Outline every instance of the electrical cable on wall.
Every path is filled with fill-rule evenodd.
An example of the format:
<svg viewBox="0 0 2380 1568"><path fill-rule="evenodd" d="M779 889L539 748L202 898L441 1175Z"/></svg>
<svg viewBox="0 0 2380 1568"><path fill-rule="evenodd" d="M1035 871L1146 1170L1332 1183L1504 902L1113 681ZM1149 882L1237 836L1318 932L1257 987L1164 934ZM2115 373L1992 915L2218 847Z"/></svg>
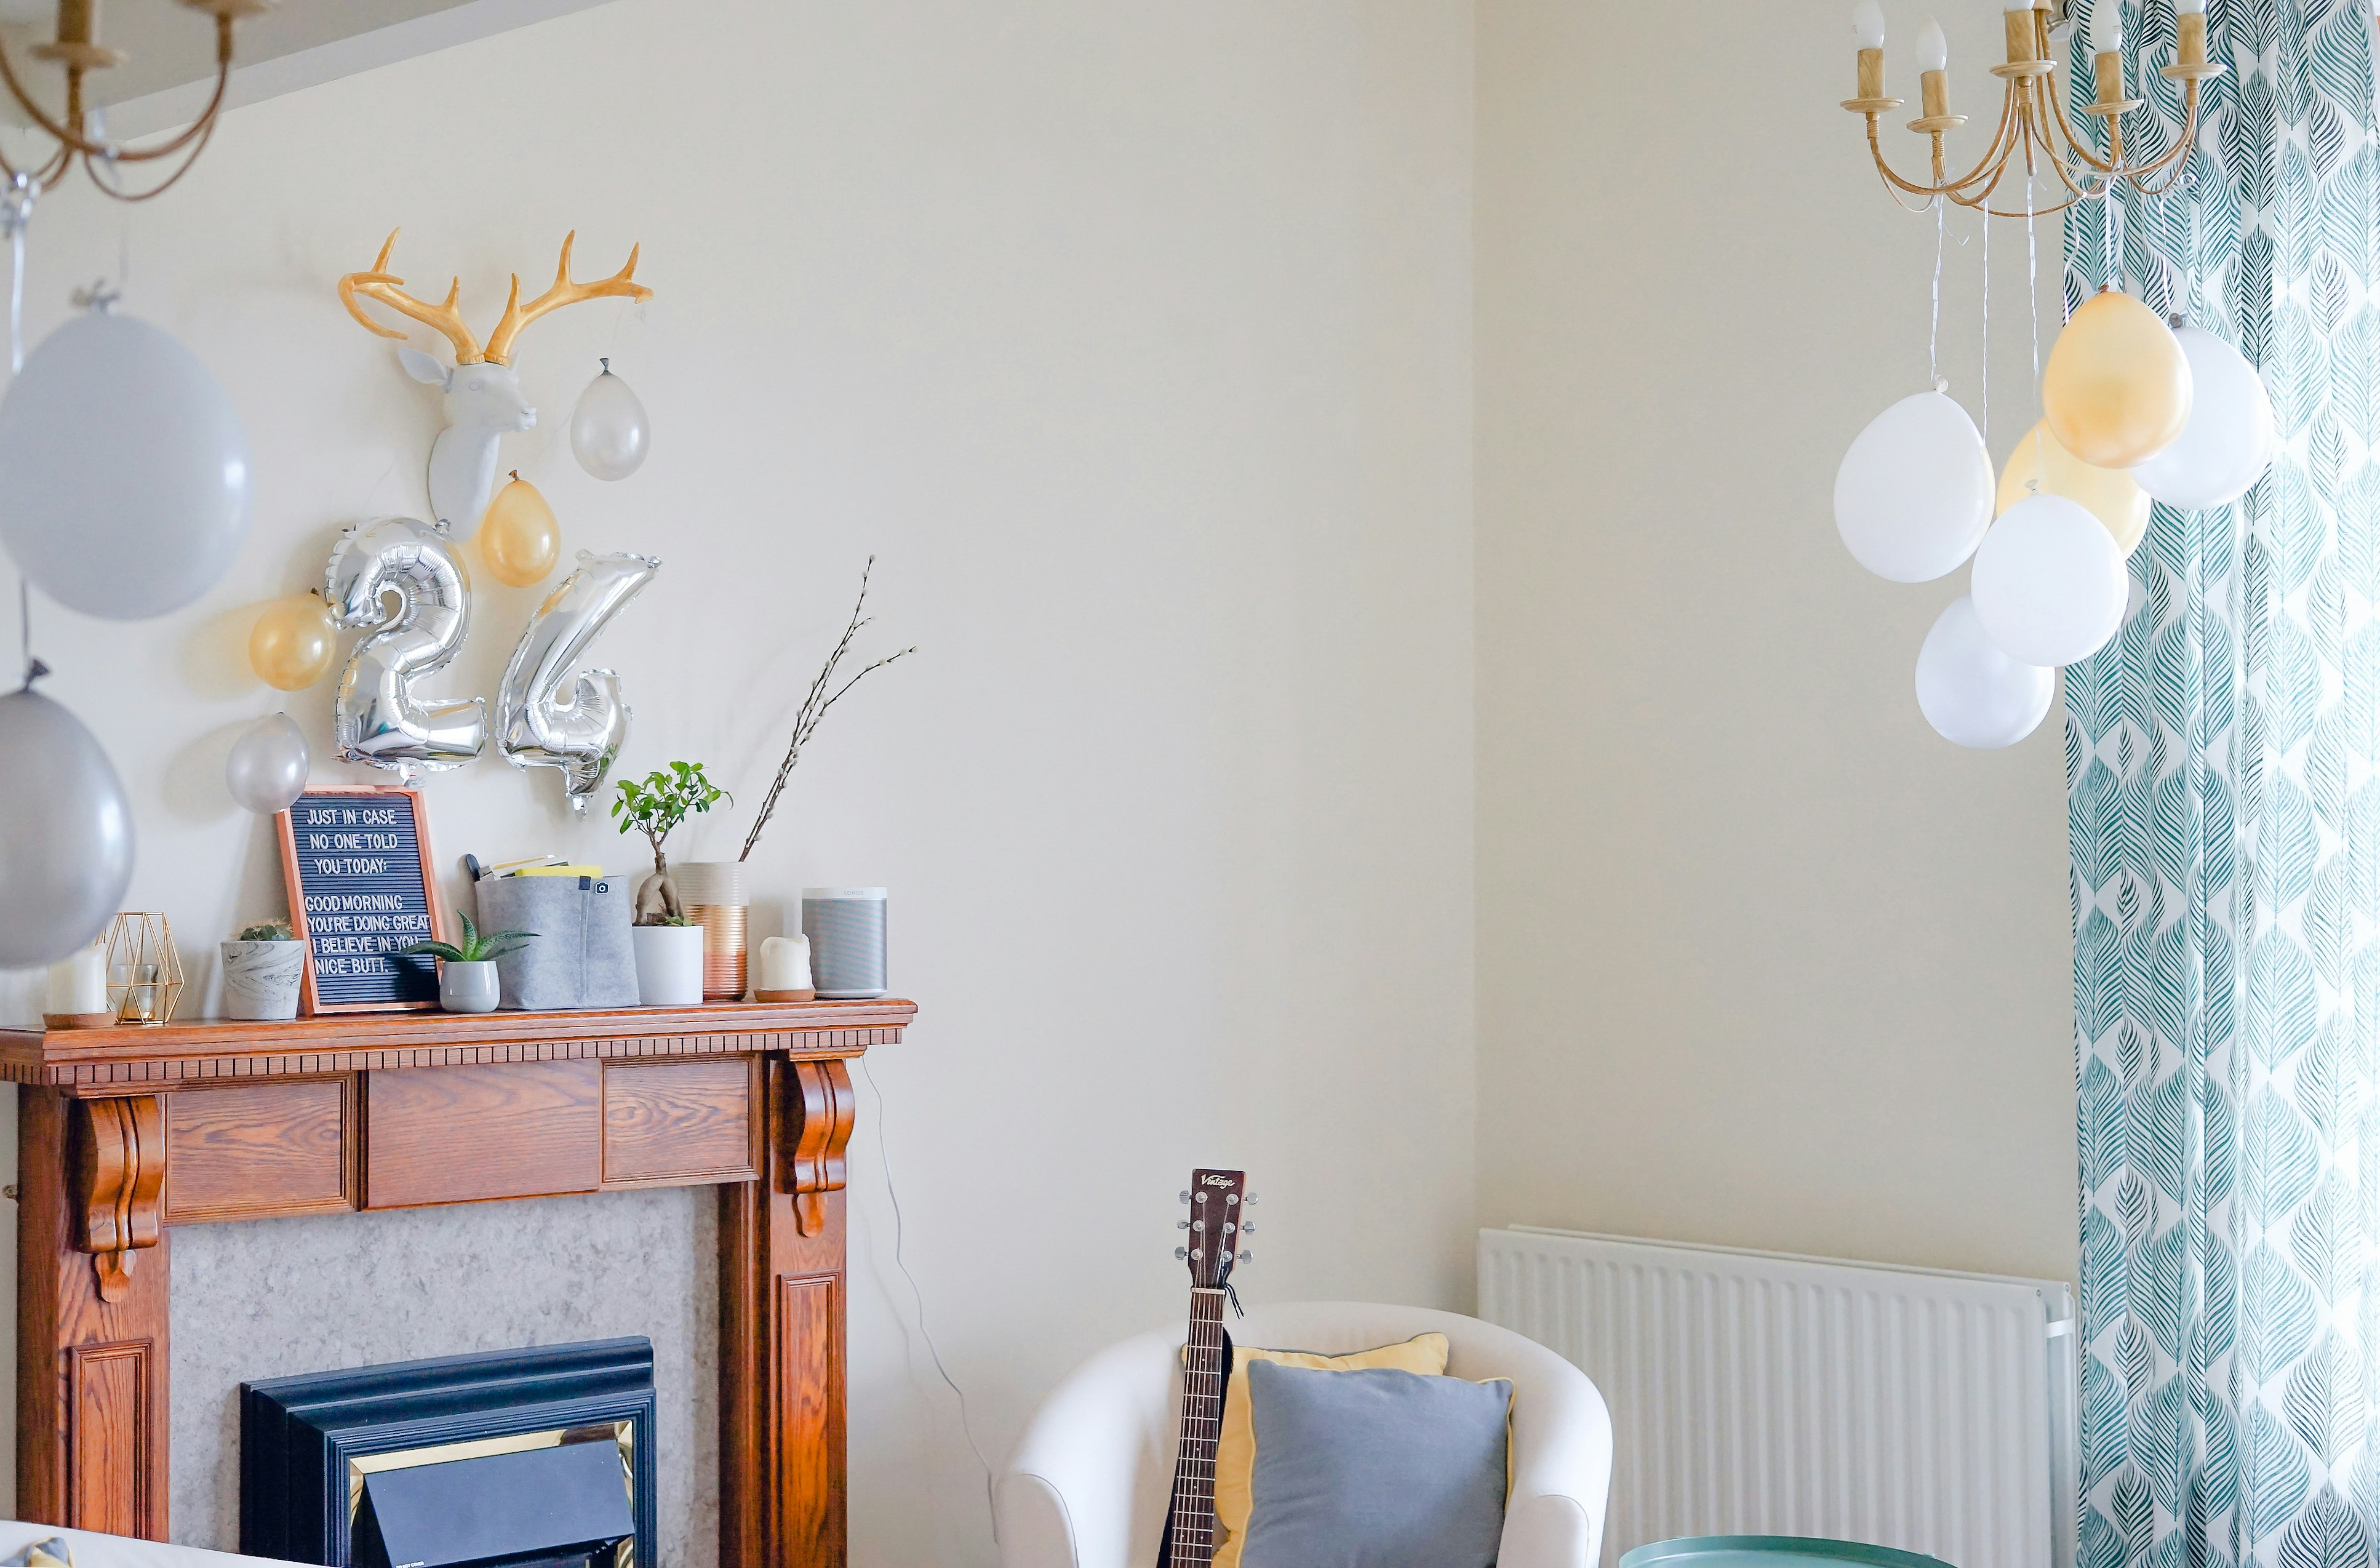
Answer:
<svg viewBox="0 0 2380 1568"><path fill-rule="evenodd" d="M992 1469L972 1430L965 1392L948 1371L928 1327L921 1289L904 1258L905 1222L890 1160L886 1100L865 1055L858 1058L862 1073L878 1102L878 1140L886 1189L894 1218L894 1261L912 1292L918 1331L940 1378L956 1398L963 1434L984 1473L988 1513L990 1513L994 1540L999 1539Z"/></svg>

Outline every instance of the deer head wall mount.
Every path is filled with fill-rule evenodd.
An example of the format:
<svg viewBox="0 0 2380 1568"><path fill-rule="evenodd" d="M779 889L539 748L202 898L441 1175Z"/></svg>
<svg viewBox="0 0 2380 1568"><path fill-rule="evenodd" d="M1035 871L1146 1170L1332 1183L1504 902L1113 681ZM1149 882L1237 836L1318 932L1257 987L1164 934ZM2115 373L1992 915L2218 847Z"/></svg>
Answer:
<svg viewBox="0 0 2380 1568"><path fill-rule="evenodd" d="M392 230L370 270L342 276L337 288L343 303L357 321L379 336L402 339L404 332L380 324L362 310L358 297L372 300L440 332L453 344L455 364L450 371L432 356L408 346L398 351L401 364L416 380L443 388L448 424L432 444L428 469L428 492L435 519L454 539L468 539L477 529L489 503L498 469L498 444L503 434L533 428L537 413L523 396L512 358L516 337L533 320L568 304L606 297L650 299L653 291L632 281L640 245L616 274L583 285L569 277L575 231L563 241L554 284L524 305L516 273L505 310L483 346L458 311L459 279L454 280L443 304L434 305L410 295L386 268L398 230Z"/></svg>

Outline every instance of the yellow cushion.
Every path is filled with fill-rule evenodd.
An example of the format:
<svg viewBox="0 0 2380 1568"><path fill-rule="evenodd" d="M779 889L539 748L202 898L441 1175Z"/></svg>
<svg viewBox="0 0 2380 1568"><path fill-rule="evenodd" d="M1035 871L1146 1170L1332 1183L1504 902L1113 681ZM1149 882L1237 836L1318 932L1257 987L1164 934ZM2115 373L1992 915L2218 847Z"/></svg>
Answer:
<svg viewBox="0 0 2380 1568"><path fill-rule="evenodd" d="M1409 1341L1339 1356L1234 1345L1232 1367L1226 1391L1215 1465L1214 1498L1218 1522L1225 1533L1213 1556L1213 1568L1239 1568L1242 1539L1252 1512L1256 1443L1247 1383L1247 1366L1258 1359L1297 1367L1324 1370L1396 1369L1426 1376L1444 1375L1450 1346L1446 1335L1435 1331L1419 1334Z"/></svg>

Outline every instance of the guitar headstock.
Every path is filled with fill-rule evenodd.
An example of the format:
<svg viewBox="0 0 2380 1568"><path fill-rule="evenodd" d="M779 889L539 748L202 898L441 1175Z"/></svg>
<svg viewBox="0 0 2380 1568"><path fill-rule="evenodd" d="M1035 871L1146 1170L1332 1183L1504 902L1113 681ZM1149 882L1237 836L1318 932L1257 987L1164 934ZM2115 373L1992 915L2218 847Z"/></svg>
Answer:
<svg viewBox="0 0 2380 1568"><path fill-rule="evenodd" d="M1237 1171L1198 1170L1193 1173L1191 1186L1181 1194L1181 1201L1190 1209L1190 1217L1177 1223L1190 1234L1186 1244L1175 1249L1175 1256L1187 1263L1194 1288L1220 1289L1228 1283L1234 1268L1253 1261L1240 1243L1244 1232L1253 1231L1243 1210L1256 1199L1245 1192L1245 1173Z"/></svg>

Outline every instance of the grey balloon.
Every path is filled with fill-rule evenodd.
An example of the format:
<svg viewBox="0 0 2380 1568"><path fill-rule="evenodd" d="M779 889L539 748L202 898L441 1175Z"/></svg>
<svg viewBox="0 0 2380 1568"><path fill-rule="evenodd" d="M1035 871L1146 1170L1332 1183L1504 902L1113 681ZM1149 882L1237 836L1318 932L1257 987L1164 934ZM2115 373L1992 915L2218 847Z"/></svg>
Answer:
<svg viewBox="0 0 2380 1568"><path fill-rule="evenodd" d="M261 815L272 815L291 807L306 788L310 768L310 751L301 730L285 713L275 713L249 727L234 744L225 760L225 783L233 799L245 809Z"/></svg>
<svg viewBox="0 0 2380 1568"><path fill-rule="evenodd" d="M339 757L411 775L462 766L479 756L487 735L485 699L432 699L419 690L449 664L463 644L470 602L468 577L450 539L437 527L412 518L383 517L350 526L332 552L325 575L325 595L337 623L346 628L375 628L355 644L342 675L334 705L334 738ZM392 592L401 601L393 617L382 602Z"/></svg>
<svg viewBox="0 0 2380 1568"><path fill-rule="evenodd" d="M91 943L120 906L135 864L132 815L115 769L95 738L67 710L29 687L0 698L0 967L23 967L53 962Z"/></svg>
<svg viewBox="0 0 2380 1568"><path fill-rule="evenodd" d="M659 560L629 553L598 555L581 551L577 569L547 598L532 616L505 669L498 693L499 745L515 768L551 767L561 771L566 798L574 811L584 814L587 801L600 786L626 734L630 712L620 698L619 676L612 669L593 669L577 677L568 704L559 701L564 683L608 623L650 582L660 567Z"/></svg>
<svg viewBox="0 0 2380 1568"><path fill-rule="evenodd" d="M9 503L0 513L0 539L27 577L56 602L88 614L114 619L149 618L188 605L223 577L245 540L252 505L248 443L231 402L198 357L153 324L97 310L67 322L41 345L0 400L0 489Z"/></svg>

